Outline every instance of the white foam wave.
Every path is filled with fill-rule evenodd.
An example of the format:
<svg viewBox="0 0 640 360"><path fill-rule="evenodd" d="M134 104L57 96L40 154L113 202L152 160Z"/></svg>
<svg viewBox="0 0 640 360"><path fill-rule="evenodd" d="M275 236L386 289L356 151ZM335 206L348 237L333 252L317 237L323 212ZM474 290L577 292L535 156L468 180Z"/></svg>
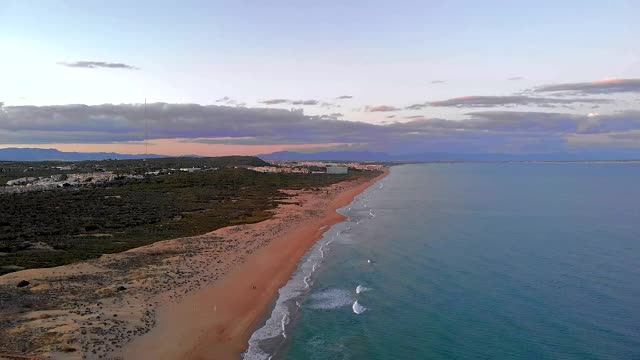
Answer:
<svg viewBox="0 0 640 360"><path fill-rule="evenodd" d="M314 271L316 271L320 265L325 249L326 243L319 242L309 250L303 261L288 283L279 289L279 294L270 317L266 321L264 325L253 333L249 341L249 345L247 350L242 357L246 360L268 360L270 355L260 348L260 342L280 336L286 338L286 330L291 318L290 310L295 311L302 306L297 298L309 290L312 284L311 277Z"/></svg>
<svg viewBox="0 0 640 360"><path fill-rule="evenodd" d="M286 326L289 322L289 315L287 314L285 314L282 319L281 324L282 333L281 331L282 337L286 339Z"/></svg>
<svg viewBox="0 0 640 360"><path fill-rule="evenodd" d="M356 314L361 314L367 310L367 308L363 306L357 300L353 303L352 308L353 312Z"/></svg>
<svg viewBox="0 0 640 360"><path fill-rule="evenodd" d="M355 241L351 236L349 233L343 233L341 236L336 239L336 243L341 244L354 244L355 242Z"/></svg>
<svg viewBox="0 0 640 360"><path fill-rule="evenodd" d="M335 288L331 288L315 294L312 294L309 299L309 303L308 307L312 309L318 309L327 310L334 309L342 307L347 306L353 301L353 297L352 293L346 290L342 289Z"/></svg>
<svg viewBox="0 0 640 360"><path fill-rule="evenodd" d="M358 285L355 290L356 294L359 294L368 291L372 290L371 289L361 285Z"/></svg>
<svg viewBox="0 0 640 360"><path fill-rule="evenodd" d="M370 215L374 216L373 212L368 208L368 202L374 198L369 189L360 195L347 207L337 210L341 214L353 211L347 222L339 223L328 229L322 226L321 230L327 230L323 238L310 249L289 282L281 288L270 317L266 321L264 325L253 333L249 341L248 350L242 355L245 360L271 360L271 355L262 350L260 345L264 340L287 337L286 330L292 316L291 311L297 311L302 305L299 301L300 296L308 292L312 284L312 275L322 264L322 260L326 254L327 248L333 241L342 242L348 235L341 237L341 233L351 224L360 224L363 219L364 212L368 210ZM333 309L345 307L351 305L354 313L360 314L368 309L358 302L356 296L365 291L363 286L355 295L352 290L334 288L325 290L310 296L304 306L313 309ZM380 188L384 187L381 182Z"/></svg>

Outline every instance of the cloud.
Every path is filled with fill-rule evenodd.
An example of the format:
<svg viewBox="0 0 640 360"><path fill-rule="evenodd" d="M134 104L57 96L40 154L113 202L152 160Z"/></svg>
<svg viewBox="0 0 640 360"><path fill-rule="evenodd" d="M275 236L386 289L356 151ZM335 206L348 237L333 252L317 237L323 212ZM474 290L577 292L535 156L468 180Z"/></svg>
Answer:
<svg viewBox="0 0 640 360"><path fill-rule="evenodd" d="M365 109L366 112L387 112L401 110L397 108L392 106L386 105L379 105L377 106L366 106Z"/></svg>
<svg viewBox="0 0 640 360"><path fill-rule="evenodd" d="M414 104L409 106L404 109L408 110L420 110L428 106L428 103L424 103L420 104Z"/></svg>
<svg viewBox="0 0 640 360"><path fill-rule="evenodd" d="M521 76L515 76L517 77L511 77L506 79L509 81L517 81L522 80L525 78Z"/></svg>
<svg viewBox="0 0 640 360"><path fill-rule="evenodd" d="M353 97L354 96L347 95L344 95L340 96L336 98L337 100L352 99Z"/></svg>
<svg viewBox="0 0 640 360"><path fill-rule="evenodd" d="M633 131L608 133L586 134L569 134L565 136L565 138L568 144L574 147L583 148L601 148L599 147L628 148L636 149L640 148L640 130L631 130Z"/></svg>
<svg viewBox="0 0 640 360"><path fill-rule="evenodd" d="M289 102L293 105L316 105L320 102L317 100L293 100L295 101L291 101Z"/></svg>
<svg viewBox="0 0 640 360"><path fill-rule="evenodd" d="M289 101L291 100L284 99L269 99L261 102L261 103L269 105L282 104L291 102Z"/></svg>
<svg viewBox="0 0 640 360"><path fill-rule="evenodd" d="M65 105L45 106L4 106L0 108L0 144L112 143L141 141L145 139L145 123L148 124L149 139L180 139L184 142L195 142L213 144L269 145L276 144L364 144L369 150L397 153L428 152L449 153L504 152L535 152L568 151L574 146L589 147L588 143L598 143L599 150L607 140L617 147L634 145L635 133L640 131L640 110L630 110L592 116L585 114L567 114L554 112L484 111L468 112L464 120L458 120L415 118L405 122L396 122L380 125L354 121L338 120L339 113L321 116L305 116L301 112L281 109L189 104L147 103L146 115L142 104ZM387 115L387 120L396 115Z"/></svg>
<svg viewBox="0 0 640 360"><path fill-rule="evenodd" d="M445 81L441 80L434 80L430 82L433 84L438 84L445 83Z"/></svg>
<svg viewBox="0 0 640 360"><path fill-rule="evenodd" d="M116 63L97 61L78 61L74 62L60 62L57 64L69 67L78 68L85 68L92 69L101 68L120 69L135 70L139 70L139 68L134 66L122 63Z"/></svg>
<svg viewBox="0 0 640 360"><path fill-rule="evenodd" d="M566 104L584 103L599 104L611 103L613 101L608 99L584 98L553 98L541 97L519 96L466 96L464 97L454 98L441 101L437 101L423 104L415 104L408 108L417 109L428 106L437 107L458 107L462 108L483 107L510 106L523 105L552 106Z"/></svg>
<svg viewBox="0 0 640 360"><path fill-rule="evenodd" d="M286 104L295 105L317 105L319 102L319 100L315 100L311 99L307 100L300 100L278 99L268 99L270 100L265 100L261 102L261 103L269 105Z"/></svg>
<svg viewBox="0 0 640 360"><path fill-rule="evenodd" d="M227 96L225 96L214 101L219 104L234 105L234 106L241 107L246 105L246 103L240 102Z"/></svg>
<svg viewBox="0 0 640 360"><path fill-rule="evenodd" d="M473 118L459 123L467 124L471 127L504 132L540 132L553 134L562 133L602 133L626 131L640 129L640 111L628 110L606 115L590 113L582 115L558 113L538 112L492 111L473 112L466 114Z"/></svg>
<svg viewBox="0 0 640 360"><path fill-rule="evenodd" d="M422 115L414 115L412 116L406 116L405 119L411 119L424 118L424 116Z"/></svg>
<svg viewBox="0 0 640 360"><path fill-rule="evenodd" d="M616 78L612 79L607 79L598 81L578 83L565 83L541 86L533 89L534 92L542 93L545 92L564 92L581 95L602 94L607 94L631 92L640 92L640 79L625 79Z"/></svg>
<svg viewBox="0 0 640 360"><path fill-rule="evenodd" d="M336 120L329 116L305 116L302 112L268 108L253 108L210 105L153 103L147 104L146 117L143 104L64 105L48 106L19 106L1 107L0 112L0 144L39 143L102 143L144 140L146 122L148 126L149 138L154 139L179 138L238 138L239 143L246 144L251 137L254 144L292 144L327 143L328 139L344 139L337 142L358 142L382 131L374 125L357 122ZM230 139L224 143L233 143Z"/></svg>

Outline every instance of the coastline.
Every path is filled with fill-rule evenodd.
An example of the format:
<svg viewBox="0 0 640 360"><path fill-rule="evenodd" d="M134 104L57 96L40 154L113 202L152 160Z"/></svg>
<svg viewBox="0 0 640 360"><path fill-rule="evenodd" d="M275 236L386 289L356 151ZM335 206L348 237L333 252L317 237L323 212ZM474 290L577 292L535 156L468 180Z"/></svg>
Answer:
<svg viewBox="0 0 640 360"><path fill-rule="evenodd" d="M389 172L386 168L384 173L375 178L348 180L325 187L302 190L280 190L290 197L280 201L271 218L257 223L229 226L206 234L162 241L118 253L103 255L98 258L63 266L18 271L0 276L0 359L28 358L33 359L175 358L191 358L199 351L209 353L209 349L198 345L204 334L222 330L218 344L222 358L235 358L248 344L247 339L277 293L280 282L285 283L302 255L332 224L343 220L335 209L347 204L359 193ZM175 329L167 342L160 337L167 325L165 313L177 312L179 322L167 324ZM212 294L220 298L221 304L244 305L245 311L225 313L223 305L211 305ZM278 276L269 276L255 281L250 273L262 273L269 264L278 268ZM175 351L164 356L152 356L168 344L175 344ZM229 290L233 283L243 282L245 286L238 286L232 297ZM150 346L153 351L143 349L149 338L155 339ZM29 283L23 287L15 286L23 280ZM255 290L250 281L257 282ZM195 310L189 311L191 304Z"/></svg>
<svg viewBox="0 0 640 360"><path fill-rule="evenodd" d="M372 179L351 184L340 183L330 186L325 195L317 194L319 198L324 200L324 209L307 209L305 218L294 226L290 224L264 247L247 257L245 261L215 283L186 297L180 302L165 305L158 311L157 324L149 333L133 340L123 351L124 358L149 359L237 359L247 346L249 338L277 295L279 290L288 280L303 255L332 225L345 219L336 210L348 204L359 194L390 173L386 167L384 173ZM270 220L261 223L249 225L254 227L267 226ZM280 213L276 210L275 222ZM289 219L279 219L287 223Z"/></svg>

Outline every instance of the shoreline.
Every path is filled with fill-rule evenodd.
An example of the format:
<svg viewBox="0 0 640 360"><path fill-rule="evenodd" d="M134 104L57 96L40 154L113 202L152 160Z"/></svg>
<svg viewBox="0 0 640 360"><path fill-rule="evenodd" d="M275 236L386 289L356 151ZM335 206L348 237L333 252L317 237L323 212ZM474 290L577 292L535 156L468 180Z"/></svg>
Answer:
<svg viewBox="0 0 640 360"><path fill-rule="evenodd" d="M277 295L280 288L286 284L304 254L333 225L346 218L335 210L351 203L356 196L390 173L386 167L384 173L366 181L351 185L336 194L326 203L320 214L305 219L295 226L292 225L276 238L250 256L241 264L212 285L202 289L178 303L169 304L158 310L157 325L147 334L135 339L125 347L123 352L124 358L149 359L237 359L246 350L250 337L266 314ZM203 314L215 314L215 316L203 316Z"/></svg>
<svg viewBox="0 0 640 360"><path fill-rule="evenodd" d="M353 198L389 172L385 167L385 172L373 178L348 180L324 187L301 190L280 190L290 196L272 210L273 217L257 223L228 226L206 234L161 241L134 249L64 266L23 270L0 276L0 301L4 304L0 311L0 359L30 358L35 359L146 359L210 358L215 350L214 358L235 359L248 345L248 340L276 296L279 288L286 283L303 255L331 226L345 218L334 210L351 202ZM15 286L23 280L29 283L24 287Z"/></svg>

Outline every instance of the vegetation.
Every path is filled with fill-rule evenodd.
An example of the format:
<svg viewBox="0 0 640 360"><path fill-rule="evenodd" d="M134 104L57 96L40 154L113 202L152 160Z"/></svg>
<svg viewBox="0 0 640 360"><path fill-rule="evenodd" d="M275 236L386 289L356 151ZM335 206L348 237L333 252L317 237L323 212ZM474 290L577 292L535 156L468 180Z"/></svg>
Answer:
<svg viewBox="0 0 640 360"><path fill-rule="evenodd" d="M249 156L225 156L223 157L182 157L127 160L107 160L74 162L64 161L20 162L0 161L0 186L6 185L7 181L23 177L46 177L57 174L62 174L99 171L111 171L116 173L137 174L166 169L174 169L195 167L202 168L222 168L232 166L264 166L269 164L258 158ZM70 167L70 170L61 170L57 167Z"/></svg>
<svg viewBox="0 0 640 360"><path fill-rule="evenodd" d="M97 257L105 253L118 252L165 239L202 234L229 225L262 221L271 216L270 212L286 195L278 190L321 187L350 178L377 175L369 172L352 172L348 175L259 173L242 168L242 165L262 165L260 159L248 157L235 158L183 159L155 159L144 162L138 160L91 162L110 168L128 167L128 171L134 172L161 167L186 167L197 166L220 167L220 170L191 173L180 172L136 180L127 179L85 187L0 195L0 201L3 205L0 214L0 274L23 268L49 267ZM30 167L43 165L41 163L27 163ZM20 169L14 163L13 169Z"/></svg>

